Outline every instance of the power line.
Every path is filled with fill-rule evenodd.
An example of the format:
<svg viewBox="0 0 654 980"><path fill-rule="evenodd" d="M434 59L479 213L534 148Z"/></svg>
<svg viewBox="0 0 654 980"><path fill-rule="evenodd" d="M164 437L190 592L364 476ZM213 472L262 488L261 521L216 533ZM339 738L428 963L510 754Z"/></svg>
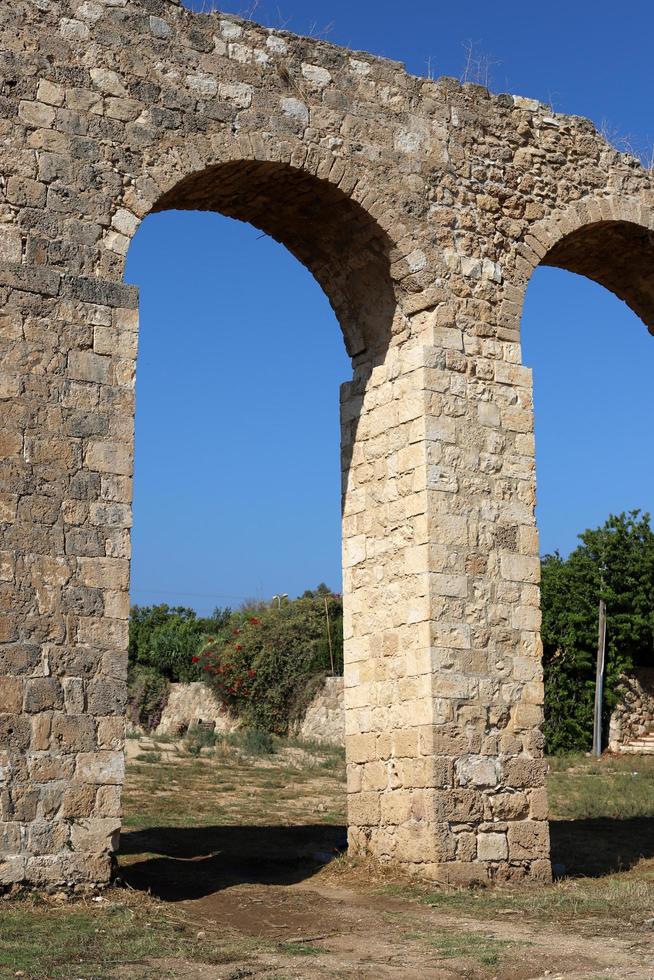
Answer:
<svg viewBox="0 0 654 980"><path fill-rule="evenodd" d="M136 588L132 590L133 594L149 594L156 595L173 594L177 596L193 598L222 599L240 599L245 600L253 597L249 595L212 594L206 593L182 592L174 588L148 589Z"/></svg>

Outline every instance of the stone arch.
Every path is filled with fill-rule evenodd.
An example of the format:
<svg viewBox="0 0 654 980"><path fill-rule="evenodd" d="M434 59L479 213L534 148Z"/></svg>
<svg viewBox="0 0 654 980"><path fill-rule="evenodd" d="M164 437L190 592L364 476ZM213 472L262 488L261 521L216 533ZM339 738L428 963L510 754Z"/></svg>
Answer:
<svg viewBox="0 0 654 980"><path fill-rule="evenodd" d="M517 284L521 294L515 325L518 331L526 287L533 272L540 265L560 268L586 277L603 286L628 305L654 334L654 212L641 202L617 196L608 196L601 198L587 198L577 202L532 226L518 250L515 265Z"/></svg>
<svg viewBox="0 0 654 980"><path fill-rule="evenodd" d="M652 175L610 148L589 123L526 99L407 75L398 63L283 33L223 14L195 14L165 0L66 3L27 5L19 30L8 18L6 142L0 235L0 388L5 422L0 443L0 681L0 748L12 754L0 806L5 835L0 850L0 884L105 881L119 820L127 631L136 291L121 282L125 254L140 219L164 207L208 207L254 223L289 247L323 285L341 323L356 370L342 397L344 464L347 470L343 523L348 670L346 697L350 840L354 849L443 880L546 879L550 871L540 723L542 718L530 372L520 364L520 315L528 278L540 263L562 265L603 282L652 325ZM40 784L29 767L37 752L58 779Z"/></svg>
<svg viewBox="0 0 654 980"><path fill-rule="evenodd" d="M232 218L252 224L288 248L291 253L310 270L325 292L342 327L346 348L351 357L384 352L389 344L396 304L390 273L390 239L373 218L349 196L329 182L288 164L255 160L238 160L233 162L213 165L188 175L160 197L151 211L178 210L215 211Z"/></svg>
<svg viewBox="0 0 654 980"><path fill-rule="evenodd" d="M534 224L508 259L509 274L500 310L502 315L500 326L515 343L512 355L517 363L521 359L520 344L523 304L532 275L539 266L555 267L585 277L602 286L627 305L642 321L650 333L654 334L654 212L645 201L618 195L608 195L601 197L586 197ZM531 578L525 578L536 590L530 596L538 611L532 625L535 644L532 649L533 659L541 659L539 573L540 556L535 518L536 482L532 369L520 363L498 373L495 394L499 405L516 407L516 414L509 424L507 453L522 453L522 475L512 488L513 497L527 502L530 544L523 549L527 560L532 562ZM524 690L517 702L517 712L529 712ZM531 717L534 728L541 729L543 718L539 708ZM535 681L541 685L543 674L539 671Z"/></svg>
<svg viewBox="0 0 654 980"><path fill-rule="evenodd" d="M158 147L158 163L149 167L141 201L137 193L123 205L136 213L135 225L148 214L172 209L213 211L253 225L282 244L313 274L327 296L340 324L348 354L358 362L382 359L393 334L399 334L406 326L403 310L403 280L412 272L397 247L398 235L405 231L392 216L392 208L368 173L353 166L351 162L321 148L251 136L226 137L219 147L206 147L206 159L199 163L197 154L187 154L176 145L172 164L167 159L167 146Z"/></svg>

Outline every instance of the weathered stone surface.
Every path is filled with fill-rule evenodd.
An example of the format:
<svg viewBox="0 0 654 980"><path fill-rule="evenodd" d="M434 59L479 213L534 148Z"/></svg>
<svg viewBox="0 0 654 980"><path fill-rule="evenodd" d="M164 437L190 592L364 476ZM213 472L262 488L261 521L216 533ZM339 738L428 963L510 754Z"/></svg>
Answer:
<svg viewBox="0 0 654 980"><path fill-rule="evenodd" d="M613 752L640 753L649 753L654 747L649 743L654 741L651 737L654 733L654 671L650 668L641 668L622 678L619 687L620 697L611 715L609 733L609 749Z"/></svg>
<svg viewBox="0 0 654 980"><path fill-rule="evenodd" d="M344 745L345 739L345 716L343 680L337 677L329 677L322 688L318 690L308 707L298 729L298 734L300 738L338 745Z"/></svg>
<svg viewBox="0 0 654 980"><path fill-rule="evenodd" d="M2 96L4 164L0 218L0 678L0 751L11 751L15 764L2 767L2 826L25 824L24 833L2 832L0 880L40 883L106 879L120 803L128 601L138 292L123 281L125 255L143 217L166 208L211 210L249 222L281 242L314 274L336 311L354 370L341 392L345 667L344 694L351 848L450 883L547 878L549 873L542 737L542 690L531 375L520 363L520 313L530 274L541 263L588 276L617 294L654 329L654 188L651 174L613 150L587 120L556 115L532 99L492 95L479 87L408 76L401 65L221 15L195 15L170 0L6 1L0 13L0 42L11 55L11 80ZM86 820L64 842L60 823Z"/></svg>

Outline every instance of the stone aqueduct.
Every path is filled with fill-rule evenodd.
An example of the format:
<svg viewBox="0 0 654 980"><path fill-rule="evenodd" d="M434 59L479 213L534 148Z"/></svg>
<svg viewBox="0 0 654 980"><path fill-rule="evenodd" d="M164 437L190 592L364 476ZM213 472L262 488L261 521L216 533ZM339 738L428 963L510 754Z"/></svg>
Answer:
<svg viewBox="0 0 654 980"><path fill-rule="evenodd" d="M550 878L542 735L542 689L531 374L520 362L520 313L528 278L539 263L563 267L601 282L654 326L654 180L636 161L613 150L586 119L560 115L530 99L492 94L480 87L410 76L396 63L222 16L191 14L172 0L5 0L0 9L0 339L0 800L0 883L96 883L108 880L121 814L138 295L123 279L125 255L141 219L162 208L211 209L252 223L287 246L318 280L336 311L353 365L353 379L342 388L343 512L349 832L351 848L445 882Z"/></svg>

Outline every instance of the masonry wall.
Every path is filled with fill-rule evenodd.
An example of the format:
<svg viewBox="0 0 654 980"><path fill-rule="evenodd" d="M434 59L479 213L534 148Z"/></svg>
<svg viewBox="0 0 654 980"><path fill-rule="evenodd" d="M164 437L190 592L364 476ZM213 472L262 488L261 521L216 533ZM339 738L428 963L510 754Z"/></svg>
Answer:
<svg viewBox="0 0 654 980"><path fill-rule="evenodd" d="M622 678L618 688L619 699L611 715L609 731L609 750L613 752L629 751L630 743L654 733L654 670L650 668L639 668Z"/></svg>
<svg viewBox="0 0 654 980"><path fill-rule="evenodd" d="M351 847L440 880L547 879L549 871L543 744L531 376L521 364L519 315L529 277L539 263L559 265L598 280L654 324L653 195L651 175L609 146L586 120L556 114L534 101L455 82L412 77L398 64L223 16L191 14L172 0L5 0L0 9L0 709L0 883L77 884L107 881L120 823L131 513L138 292L123 281L125 255L140 221L152 211L170 207L213 209L246 220L284 243L314 273L335 309L353 365L353 380L343 389L343 519L347 756Z"/></svg>

